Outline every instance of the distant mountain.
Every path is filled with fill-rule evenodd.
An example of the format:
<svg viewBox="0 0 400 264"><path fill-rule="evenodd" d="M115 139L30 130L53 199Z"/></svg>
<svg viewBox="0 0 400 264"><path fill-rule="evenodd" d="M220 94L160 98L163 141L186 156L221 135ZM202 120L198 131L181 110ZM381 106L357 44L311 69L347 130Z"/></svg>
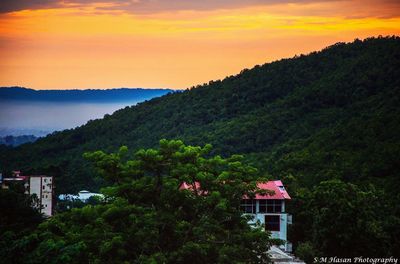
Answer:
<svg viewBox="0 0 400 264"><path fill-rule="evenodd" d="M99 89L75 90L36 90L20 87L0 87L0 101L16 100L21 101L38 101L45 102L49 101L54 102L117 102L134 100L135 101L142 101L152 99L150 98L161 96L174 91L170 89L154 89L132 88L127 88L109 89L103 90Z"/></svg>
<svg viewBox="0 0 400 264"><path fill-rule="evenodd" d="M14 146L12 147L18 146L22 144L29 143L36 141L39 138L33 135L29 135L13 136L9 135L11 136L0 137L0 146L1 144L9 146Z"/></svg>
<svg viewBox="0 0 400 264"><path fill-rule="evenodd" d="M73 128L85 124L87 121L100 118L107 114L111 114L116 110L164 95L175 91L168 89L143 89L137 88L133 89L123 88L119 89L99 90L36 90L18 87L4 87L0 89L0 136L6 136L10 135L14 136L27 135L43 136L54 131Z"/></svg>
<svg viewBox="0 0 400 264"><path fill-rule="evenodd" d="M51 132L50 131L34 129L16 129L4 127L0 127L0 137L4 137L12 135L13 136L20 136L33 135L36 137L42 137L47 135ZM0 110L3 110L1 106L0 105ZM1 119L1 114L0 116L0 121Z"/></svg>

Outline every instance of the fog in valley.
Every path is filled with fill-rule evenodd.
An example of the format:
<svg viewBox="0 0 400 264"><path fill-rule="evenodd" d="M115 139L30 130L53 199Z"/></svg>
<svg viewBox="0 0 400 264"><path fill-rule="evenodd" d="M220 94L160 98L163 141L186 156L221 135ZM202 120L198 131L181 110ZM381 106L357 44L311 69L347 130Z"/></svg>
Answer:
<svg viewBox="0 0 400 264"><path fill-rule="evenodd" d="M90 120L101 118L106 114L110 114L117 110L138 103L136 102L98 103L54 102L0 101L0 136L13 135L32 134L38 136L43 136L48 133L58 130L73 128L84 124Z"/></svg>

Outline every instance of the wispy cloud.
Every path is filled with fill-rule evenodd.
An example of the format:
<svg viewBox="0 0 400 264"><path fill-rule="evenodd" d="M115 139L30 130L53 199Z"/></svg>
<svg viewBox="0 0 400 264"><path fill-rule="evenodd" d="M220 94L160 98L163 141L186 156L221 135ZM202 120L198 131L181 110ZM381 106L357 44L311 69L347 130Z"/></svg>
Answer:
<svg viewBox="0 0 400 264"><path fill-rule="evenodd" d="M18 0L2 0L0 3L0 13L5 13L22 10L31 9L38 9L56 7L60 5L60 2L56 0L34 0L30 1Z"/></svg>
<svg viewBox="0 0 400 264"><path fill-rule="evenodd" d="M166 12L187 11L206 11L241 8L256 6L269 6L273 8L276 6L285 6L289 5L306 6L321 3L331 3L339 8L335 10L310 10L310 15L327 15L331 14L338 15L338 13L346 17L396 17L400 16L400 1L396 0L304 0L200 0L104 0L10 0L0 0L0 13L7 13L15 11L60 8L79 8L92 7L100 12L112 12L119 11L127 13L146 15ZM308 10L302 10L303 16Z"/></svg>

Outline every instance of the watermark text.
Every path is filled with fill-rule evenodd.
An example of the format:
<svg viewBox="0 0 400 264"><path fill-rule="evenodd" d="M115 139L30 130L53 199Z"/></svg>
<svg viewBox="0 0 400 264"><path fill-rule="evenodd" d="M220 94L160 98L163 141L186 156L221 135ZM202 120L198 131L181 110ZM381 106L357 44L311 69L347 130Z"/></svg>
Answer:
<svg viewBox="0 0 400 264"><path fill-rule="evenodd" d="M349 258L343 257L339 257L333 256L335 257L315 257L314 259L314 263L339 263L370 264L397 264L398 262L398 258L391 257L379 258L364 257L362 256Z"/></svg>

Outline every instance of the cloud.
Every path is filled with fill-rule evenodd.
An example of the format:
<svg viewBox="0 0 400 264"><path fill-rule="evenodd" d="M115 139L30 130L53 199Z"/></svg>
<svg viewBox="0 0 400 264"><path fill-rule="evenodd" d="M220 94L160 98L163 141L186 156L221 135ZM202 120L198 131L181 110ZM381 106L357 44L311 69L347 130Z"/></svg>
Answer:
<svg viewBox="0 0 400 264"><path fill-rule="evenodd" d="M34 0L30 1L22 0L1 0L0 5L0 13L4 13L21 10L30 9L38 9L57 6L59 3L59 1L51 0Z"/></svg>
<svg viewBox="0 0 400 264"><path fill-rule="evenodd" d="M354 16L369 17L398 17L400 13L400 1L396 0L0 0L0 13L5 13L23 10L31 10L49 8L57 8L80 7L78 8L90 7L100 11L119 11L136 14L151 14L165 12L170 12L187 10L198 11L205 11L238 8L256 6L277 6L275 5L285 6L285 4L298 4L296 5L309 4L304 7L303 13L309 12L309 5L314 5L318 3L332 4L335 9L323 10L320 12L325 13L338 15L338 12L346 17L350 15Z"/></svg>
<svg viewBox="0 0 400 264"><path fill-rule="evenodd" d="M202 1L196 0L0 0L0 13L4 13L23 10L30 10L48 8L57 8L61 7L95 5L98 9L107 10L120 10L135 13L153 13L169 11L190 10L207 10L226 9L258 5L293 3L298 3L311 2L311 0L200 0ZM333 1L335 0L319 0L319 2L324 2Z"/></svg>

